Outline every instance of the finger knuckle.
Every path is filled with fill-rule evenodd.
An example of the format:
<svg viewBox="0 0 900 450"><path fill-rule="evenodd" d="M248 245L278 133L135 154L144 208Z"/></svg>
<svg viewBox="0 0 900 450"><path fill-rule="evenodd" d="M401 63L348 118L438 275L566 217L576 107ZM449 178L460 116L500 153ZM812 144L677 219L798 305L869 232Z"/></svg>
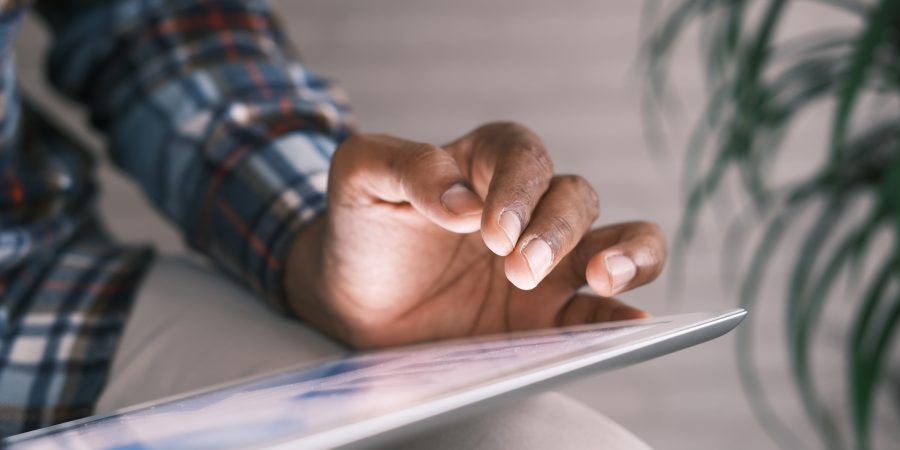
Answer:
<svg viewBox="0 0 900 450"><path fill-rule="evenodd" d="M436 156L443 151L437 146L433 144L427 143L413 143L410 147L410 151L415 154L425 158L432 158Z"/></svg>
<svg viewBox="0 0 900 450"><path fill-rule="evenodd" d="M554 174L554 165L552 160L542 143L531 140L521 140L514 146L513 150L518 158L523 158L528 163L532 165L537 171L539 178L549 179Z"/></svg>
<svg viewBox="0 0 900 450"><path fill-rule="evenodd" d="M485 123L478 128L478 130L494 133L498 132L511 133L533 133L528 127L518 122L510 120L498 120Z"/></svg>
<svg viewBox="0 0 900 450"><path fill-rule="evenodd" d="M404 153L409 155L406 162L409 167L417 171L425 171L421 173L428 173L439 169L449 161L449 155L439 147L435 145L427 143L415 143L410 146L409 151Z"/></svg>
<svg viewBox="0 0 900 450"><path fill-rule="evenodd" d="M337 151L342 151L346 153L351 153L371 146L371 142L376 139L376 135L365 133L357 133L351 135L340 144Z"/></svg>
<svg viewBox="0 0 900 450"><path fill-rule="evenodd" d="M369 134L365 133L354 133L347 137L342 143L343 146L351 146L361 142L369 138Z"/></svg>
<svg viewBox="0 0 900 450"><path fill-rule="evenodd" d="M587 194L596 199L597 195L593 187L589 181L582 176L569 174L567 175L561 175L560 178L566 182L573 190L579 193Z"/></svg>
<svg viewBox="0 0 900 450"><path fill-rule="evenodd" d="M338 145L332 158L332 163L344 161L352 162L357 159L360 153L373 151L381 147L378 143L384 135L365 133L357 133L351 135L345 139Z"/></svg>
<svg viewBox="0 0 900 450"><path fill-rule="evenodd" d="M554 183L567 192L574 198L586 201L579 201L577 204L583 208L582 213L592 221L598 217L600 211L599 202L599 198L595 190L589 181L582 176L574 175L562 175L555 177Z"/></svg>
<svg viewBox="0 0 900 450"><path fill-rule="evenodd" d="M360 139L361 139L359 135L352 135L346 139L339 144L335 150L334 154L332 156L332 164L340 163L342 161L346 159L348 154L353 152L355 147L358 145Z"/></svg>
<svg viewBox="0 0 900 450"><path fill-rule="evenodd" d="M544 238L555 252L562 248L566 247L566 243L574 239L576 234L576 230L570 220L565 217L559 216L555 216L550 218L547 231L543 234Z"/></svg>
<svg viewBox="0 0 900 450"><path fill-rule="evenodd" d="M496 151L510 152L514 158L526 158L522 161L533 164L546 179L553 175L553 163L547 151L543 142L537 134L527 127L519 123L511 121L499 121L487 123L478 128L474 134L477 138L476 143L485 144Z"/></svg>
<svg viewBox="0 0 900 450"><path fill-rule="evenodd" d="M353 167L358 159L357 156L359 151L367 146L366 143L368 136L363 134L353 134L338 145L331 159L331 173L336 174L346 175L354 172Z"/></svg>

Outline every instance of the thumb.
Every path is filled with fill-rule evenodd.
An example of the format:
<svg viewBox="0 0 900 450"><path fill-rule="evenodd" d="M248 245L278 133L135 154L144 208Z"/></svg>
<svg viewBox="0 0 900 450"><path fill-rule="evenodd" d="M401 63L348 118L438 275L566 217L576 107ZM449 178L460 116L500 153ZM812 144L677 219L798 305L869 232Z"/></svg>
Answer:
<svg viewBox="0 0 900 450"><path fill-rule="evenodd" d="M360 134L349 138L340 145L333 156L328 189L330 201L337 204L375 202L408 203L417 211L432 222L449 231L460 233L469 233L479 230L483 205L482 199L472 190L453 156L445 150L437 146L405 140L385 135Z"/></svg>

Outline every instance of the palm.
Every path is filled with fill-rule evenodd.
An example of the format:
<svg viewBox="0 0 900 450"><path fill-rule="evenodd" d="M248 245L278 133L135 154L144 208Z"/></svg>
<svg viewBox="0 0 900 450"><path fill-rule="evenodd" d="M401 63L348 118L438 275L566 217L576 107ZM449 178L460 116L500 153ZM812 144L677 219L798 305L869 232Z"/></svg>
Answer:
<svg viewBox="0 0 900 450"><path fill-rule="evenodd" d="M330 213L327 241L333 244L325 249L326 285L338 309L357 319L390 325L390 332L380 338L392 343L436 339L552 325L556 310L574 291L549 278L534 291L522 291L511 285L504 275L504 258L495 255L486 247L478 233L461 235L446 231L429 222L409 206L382 203L350 208L334 208Z"/></svg>

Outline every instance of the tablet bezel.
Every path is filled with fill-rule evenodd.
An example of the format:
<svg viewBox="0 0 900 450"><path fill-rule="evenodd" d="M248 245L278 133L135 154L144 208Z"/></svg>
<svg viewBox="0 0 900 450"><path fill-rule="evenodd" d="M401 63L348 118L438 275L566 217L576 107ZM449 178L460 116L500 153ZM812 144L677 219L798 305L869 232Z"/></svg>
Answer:
<svg viewBox="0 0 900 450"><path fill-rule="evenodd" d="M630 325L654 325L650 328L614 338L576 353L542 362L522 371L436 395L412 406L402 407L367 418L320 430L306 430L261 443L254 448L329 448L388 443L470 414L473 408L484 408L515 396L523 395L545 388L548 383L558 383L592 372L606 371L643 361L710 340L727 333L741 322L746 314L744 309L733 309L725 311L693 313L633 320L443 341L387 350L391 352L403 352L424 347L449 346L517 337L554 335L563 332L612 328ZM21 444L110 417L125 415L174 402L181 402L216 391L237 386L347 358L373 352L348 353L342 356L325 358L296 366L221 384L45 428L14 436L2 441L3 446Z"/></svg>

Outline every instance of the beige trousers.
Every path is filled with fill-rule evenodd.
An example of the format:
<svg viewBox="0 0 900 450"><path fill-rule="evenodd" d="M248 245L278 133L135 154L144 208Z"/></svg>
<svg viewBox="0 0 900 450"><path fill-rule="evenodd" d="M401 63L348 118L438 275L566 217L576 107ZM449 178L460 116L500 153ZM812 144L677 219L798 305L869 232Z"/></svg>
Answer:
<svg viewBox="0 0 900 450"><path fill-rule="evenodd" d="M99 402L98 412L104 412L245 377L268 372L337 354L342 347L300 322L278 315L250 293L213 269L184 257L163 256L159 258L142 285L111 370L110 380ZM420 436L409 442L391 448L454 449L629 449L648 449L646 445L622 427L582 404L561 394L551 392L532 397L496 411L479 414Z"/></svg>

